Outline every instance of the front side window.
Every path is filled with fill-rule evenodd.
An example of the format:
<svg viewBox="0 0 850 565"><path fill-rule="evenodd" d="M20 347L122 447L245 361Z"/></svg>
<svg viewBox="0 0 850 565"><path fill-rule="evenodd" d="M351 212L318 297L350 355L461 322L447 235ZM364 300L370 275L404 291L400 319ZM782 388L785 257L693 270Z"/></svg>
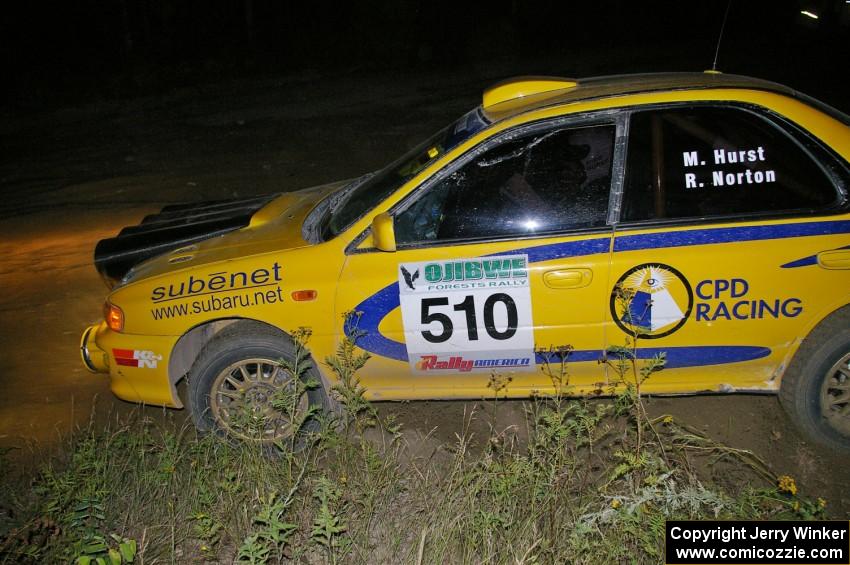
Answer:
<svg viewBox="0 0 850 565"><path fill-rule="evenodd" d="M739 108L702 106L637 112L633 117L630 128L625 187L621 221L634 221L777 213L791 211L822 209L836 203L839 196L830 178L805 150L776 125L757 115Z"/></svg>
<svg viewBox="0 0 850 565"><path fill-rule="evenodd" d="M597 125L535 132L504 141L468 161L453 172L430 187L411 205L396 216L396 239L398 244L418 244L435 241L464 240L526 235L605 226L612 164L615 129L614 125Z"/></svg>

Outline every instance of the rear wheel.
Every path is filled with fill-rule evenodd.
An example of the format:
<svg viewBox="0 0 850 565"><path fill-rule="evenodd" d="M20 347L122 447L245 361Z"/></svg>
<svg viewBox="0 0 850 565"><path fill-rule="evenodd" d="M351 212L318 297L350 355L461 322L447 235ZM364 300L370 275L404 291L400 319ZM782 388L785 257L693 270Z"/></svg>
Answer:
<svg viewBox="0 0 850 565"><path fill-rule="evenodd" d="M298 445L304 435L318 428L317 414L326 409L325 393L315 369L311 367L298 376L282 365L281 360L293 364L298 354L295 344L284 334L252 323L238 322L227 327L214 337L202 350L189 373L189 403L194 424L201 433L211 432L232 438L268 444L295 438ZM309 362L309 357L302 350L301 367Z"/></svg>
<svg viewBox="0 0 850 565"><path fill-rule="evenodd" d="M835 449L850 451L850 329L841 329L829 337L814 335L806 340L783 378L780 395L783 406L804 434L811 440Z"/></svg>

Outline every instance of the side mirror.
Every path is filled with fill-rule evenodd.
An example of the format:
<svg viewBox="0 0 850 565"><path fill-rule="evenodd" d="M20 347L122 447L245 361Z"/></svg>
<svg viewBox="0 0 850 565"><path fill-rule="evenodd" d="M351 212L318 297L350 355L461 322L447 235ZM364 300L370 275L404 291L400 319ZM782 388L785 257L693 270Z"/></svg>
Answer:
<svg viewBox="0 0 850 565"><path fill-rule="evenodd" d="M374 247L382 251L391 252L396 251L396 243L394 229L394 218L387 213L381 213L374 217L371 226L372 239Z"/></svg>

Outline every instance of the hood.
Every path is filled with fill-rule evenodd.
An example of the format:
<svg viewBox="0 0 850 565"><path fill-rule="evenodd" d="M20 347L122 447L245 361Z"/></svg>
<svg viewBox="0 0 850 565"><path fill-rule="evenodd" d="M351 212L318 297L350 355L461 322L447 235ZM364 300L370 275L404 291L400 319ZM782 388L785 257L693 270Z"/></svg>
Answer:
<svg viewBox="0 0 850 565"><path fill-rule="evenodd" d="M291 248L309 245L303 238L301 227L305 217L323 197L346 184L339 182L294 192L268 195L245 199L215 201L165 206L159 213L145 217L139 225L124 228L116 237L102 240L96 246L94 256L95 266L109 287L143 277L147 277L211 262L277 249Z"/></svg>

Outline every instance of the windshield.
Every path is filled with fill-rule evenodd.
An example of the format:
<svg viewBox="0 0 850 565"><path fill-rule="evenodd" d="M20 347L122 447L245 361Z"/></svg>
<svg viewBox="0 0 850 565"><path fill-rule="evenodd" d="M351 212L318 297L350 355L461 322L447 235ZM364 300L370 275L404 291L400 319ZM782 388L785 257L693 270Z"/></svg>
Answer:
<svg viewBox="0 0 850 565"><path fill-rule="evenodd" d="M434 161L489 124L478 107L450 125L391 164L348 191L330 212L326 219L322 233L325 240L333 238L349 227L405 183Z"/></svg>

